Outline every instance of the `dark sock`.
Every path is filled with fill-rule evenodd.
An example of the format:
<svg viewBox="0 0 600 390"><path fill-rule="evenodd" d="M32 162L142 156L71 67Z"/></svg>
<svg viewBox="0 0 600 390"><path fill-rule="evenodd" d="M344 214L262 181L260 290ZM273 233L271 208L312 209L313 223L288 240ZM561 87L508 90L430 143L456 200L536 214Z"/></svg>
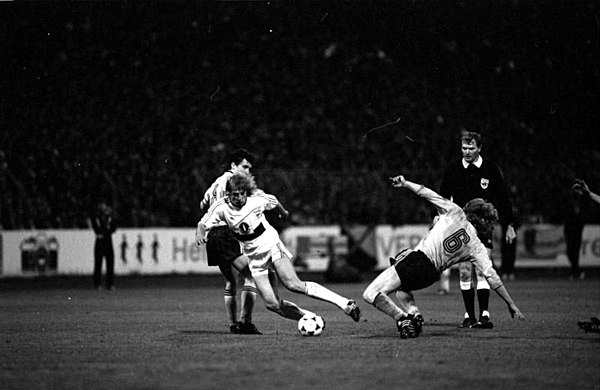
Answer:
<svg viewBox="0 0 600 390"><path fill-rule="evenodd" d="M476 289L472 288L468 290L461 290L462 295L465 306L466 311L470 318L472 319L476 319L475 314L475 290Z"/></svg>
<svg viewBox="0 0 600 390"><path fill-rule="evenodd" d="M479 304L480 314L480 318L483 312L484 311L488 311L489 303L490 290L488 289L478 289L477 292L477 296Z"/></svg>

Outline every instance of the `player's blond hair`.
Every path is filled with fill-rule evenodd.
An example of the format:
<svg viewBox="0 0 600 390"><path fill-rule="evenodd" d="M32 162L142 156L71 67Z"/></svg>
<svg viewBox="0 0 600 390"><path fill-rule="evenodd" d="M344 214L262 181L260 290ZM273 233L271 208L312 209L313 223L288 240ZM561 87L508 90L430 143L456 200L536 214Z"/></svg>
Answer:
<svg viewBox="0 0 600 390"><path fill-rule="evenodd" d="M234 173L227 181L226 186L226 192L237 191L245 191L247 195L251 195L257 190L257 186L254 178L251 174L241 173Z"/></svg>
<svg viewBox="0 0 600 390"><path fill-rule="evenodd" d="M494 225L498 220L498 213L495 207L490 203L481 198L476 198L466 203L464 209L467 220L474 226L477 231L479 236L484 236L488 235L492 232Z"/></svg>

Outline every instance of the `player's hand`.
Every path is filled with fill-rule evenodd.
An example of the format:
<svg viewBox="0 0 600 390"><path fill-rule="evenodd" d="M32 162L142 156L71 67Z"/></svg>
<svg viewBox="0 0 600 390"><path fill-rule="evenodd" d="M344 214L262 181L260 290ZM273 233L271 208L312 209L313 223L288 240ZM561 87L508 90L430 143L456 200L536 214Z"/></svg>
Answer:
<svg viewBox="0 0 600 390"><path fill-rule="evenodd" d="M580 195L589 195L590 191L587 185L584 180L580 179L575 179L575 183L572 187L573 191Z"/></svg>
<svg viewBox="0 0 600 390"><path fill-rule="evenodd" d="M397 176L388 178L391 180L393 186L397 188L399 188L403 187L406 180L405 179L403 175L399 175Z"/></svg>
<svg viewBox="0 0 600 390"><path fill-rule="evenodd" d="M290 213L285 209L281 209L279 213L279 217L282 221L286 221L289 217Z"/></svg>
<svg viewBox="0 0 600 390"><path fill-rule="evenodd" d="M514 229L513 225L508 225L505 238L507 243L510 244L514 241L516 237L516 233Z"/></svg>
<svg viewBox="0 0 600 390"><path fill-rule="evenodd" d="M202 246L206 244L207 242L207 237L199 234L196 234L196 245L198 246Z"/></svg>
<svg viewBox="0 0 600 390"><path fill-rule="evenodd" d="M514 305L510 306L509 307L509 311L510 313L512 318L516 318L522 321L525 321L525 317L524 316L518 308Z"/></svg>

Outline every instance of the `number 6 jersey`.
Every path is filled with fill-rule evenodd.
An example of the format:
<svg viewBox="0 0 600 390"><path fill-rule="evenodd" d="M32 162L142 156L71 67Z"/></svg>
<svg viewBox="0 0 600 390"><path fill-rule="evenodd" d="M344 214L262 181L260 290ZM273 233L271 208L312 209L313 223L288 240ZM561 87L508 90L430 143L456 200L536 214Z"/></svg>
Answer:
<svg viewBox="0 0 600 390"><path fill-rule="evenodd" d="M466 219L466 215L463 209L451 201L444 198L432 190L422 186L416 194L425 198L435 206L439 215L439 219L428 233L417 245L414 249L422 251L434 264L440 272L460 262L469 261L485 276L492 289L503 285L501 280L494 269L488 251L478 237L477 232L473 225Z"/></svg>

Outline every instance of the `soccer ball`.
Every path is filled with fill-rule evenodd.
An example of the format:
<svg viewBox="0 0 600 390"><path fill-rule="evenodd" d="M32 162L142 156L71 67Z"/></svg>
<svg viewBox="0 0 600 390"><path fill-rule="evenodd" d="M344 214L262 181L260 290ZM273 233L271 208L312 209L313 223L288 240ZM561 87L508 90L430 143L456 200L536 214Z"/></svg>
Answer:
<svg viewBox="0 0 600 390"><path fill-rule="evenodd" d="M319 336L322 332L325 326L325 322L322 317L315 314L305 314L298 322L298 329L300 333L304 336Z"/></svg>

